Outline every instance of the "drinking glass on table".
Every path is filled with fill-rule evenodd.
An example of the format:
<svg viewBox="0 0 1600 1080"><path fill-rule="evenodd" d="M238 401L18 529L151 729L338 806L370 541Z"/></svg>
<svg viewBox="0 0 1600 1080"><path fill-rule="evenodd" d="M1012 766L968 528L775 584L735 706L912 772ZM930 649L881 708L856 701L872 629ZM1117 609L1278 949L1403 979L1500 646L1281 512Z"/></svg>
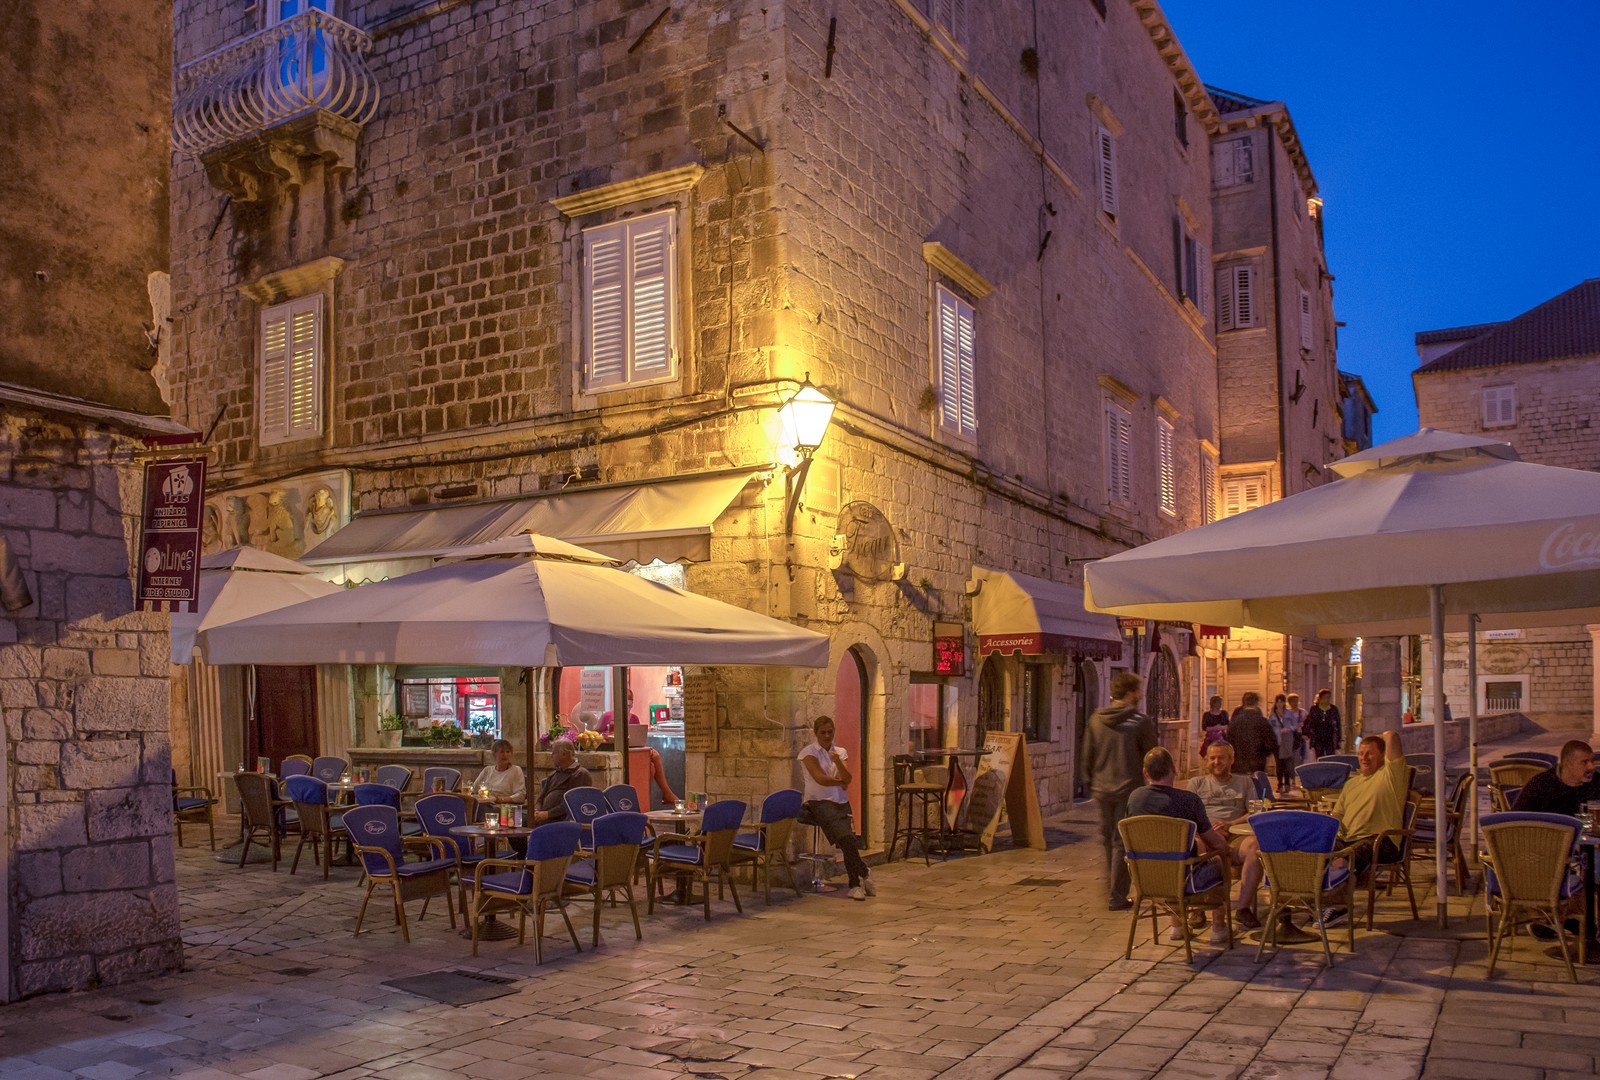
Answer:
<svg viewBox="0 0 1600 1080"><path fill-rule="evenodd" d="M494 830L499 826L500 818L499 813L485 813L483 817L483 823L485 828L489 830Z"/></svg>
<svg viewBox="0 0 1600 1080"><path fill-rule="evenodd" d="M1594 819L1595 803L1586 801L1580 804L1578 816L1585 832L1592 830L1594 823Z"/></svg>

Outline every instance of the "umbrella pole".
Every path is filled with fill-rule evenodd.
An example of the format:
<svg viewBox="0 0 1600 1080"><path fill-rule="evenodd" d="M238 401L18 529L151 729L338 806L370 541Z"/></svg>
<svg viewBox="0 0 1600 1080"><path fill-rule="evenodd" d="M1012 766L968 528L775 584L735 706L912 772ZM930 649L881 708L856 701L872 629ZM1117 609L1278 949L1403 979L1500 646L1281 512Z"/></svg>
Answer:
<svg viewBox="0 0 1600 1080"><path fill-rule="evenodd" d="M1468 848L1475 860L1478 850L1478 831L1479 805L1476 781L1479 765L1478 712L1476 686L1477 676L1477 624L1480 616L1468 615L1467 666L1469 733L1469 766L1474 783L1473 794L1468 809L1468 833L1467 838ZM1436 817L1436 828L1442 828L1442 818ZM1437 832L1436 837L1442 837L1442 832Z"/></svg>
<svg viewBox="0 0 1600 1080"><path fill-rule="evenodd" d="M1442 840L1443 830L1440 824L1445 808L1445 753L1443 652L1444 646L1444 627L1442 586L1429 586L1429 598L1433 647L1431 657L1431 678L1434 718L1434 768L1436 841ZM1440 928L1448 928L1447 856L1446 845L1441 842L1435 842L1436 900L1438 924Z"/></svg>

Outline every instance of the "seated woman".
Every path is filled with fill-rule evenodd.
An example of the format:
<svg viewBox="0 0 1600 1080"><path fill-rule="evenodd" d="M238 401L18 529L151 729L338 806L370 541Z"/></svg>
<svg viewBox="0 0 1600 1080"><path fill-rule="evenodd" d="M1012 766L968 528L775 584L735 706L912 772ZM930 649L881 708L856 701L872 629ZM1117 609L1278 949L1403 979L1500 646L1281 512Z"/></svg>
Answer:
<svg viewBox="0 0 1600 1080"><path fill-rule="evenodd" d="M481 770L468 789L473 794L479 794L486 789L491 801L506 803L522 803L526 796L526 779L522 768L511 763L513 750L511 743L503 738L492 743L493 762Z"/></svg>
<svg viewBox="0 0 1600 1080"><path fill-rule="evenodd" d="M844 859L849 881L850 899L863 900L877 893L869 872L859 853L847 790L852 776L845 763L847 755L843 749L833 745L835 725L830 716L818 716L812 724L816 741L801 752L798 759L804 771L804 800L801 821L819 826L831 844L839 849Z"/></svg>

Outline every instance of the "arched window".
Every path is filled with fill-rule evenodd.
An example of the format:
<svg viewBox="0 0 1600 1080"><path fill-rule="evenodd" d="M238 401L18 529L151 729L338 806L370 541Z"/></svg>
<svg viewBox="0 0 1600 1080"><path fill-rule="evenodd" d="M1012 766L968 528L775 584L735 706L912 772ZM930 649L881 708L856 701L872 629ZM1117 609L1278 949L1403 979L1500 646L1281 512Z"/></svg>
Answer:
<svg viewBox="0 0 1600 1080"><path fill-rule="evenodd" d="M1181 719L1182 698L1176 665L1169 651L1164 646L1156 654L1151 665L1146 694L1146 708L1151 715L1159 719L1168 720Z"/></svg>
<svg viewBox="0 0 1600 1080"><path fill-rule="evenodd" d="M982 746L988 732L1005 730L1004 681L998 660L990 659L985 662L979 677L978 694L978 729L976 735L978 747Z"/></svg>

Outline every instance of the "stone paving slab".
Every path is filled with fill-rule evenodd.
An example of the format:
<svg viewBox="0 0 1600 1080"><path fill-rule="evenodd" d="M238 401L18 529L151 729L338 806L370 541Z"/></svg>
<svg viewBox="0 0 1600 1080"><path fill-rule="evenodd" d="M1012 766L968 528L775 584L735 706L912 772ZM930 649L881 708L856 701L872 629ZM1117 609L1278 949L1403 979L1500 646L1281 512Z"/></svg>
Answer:
<svg viewBox="0 0 1600 1080"><path fill-rule="evenodd" d="M1123 960L1128 915L1105 912L1093 811L1082 807L1049 822L1050 848L878 867L879 897L859 904L836 894L775 892L772 905L747 896L742 916L723 900L706 923L698 906L658 905L637 942L624 908L602 911L602 945L590 949L587 904L573 904L582 952L555 925L535 966L531 946L485 941L475 959L437 900L422 920L410 904L412 944L403 944L387 907L375 900L360 938L351 935L361 892L354 868L335 867L332 875L217 864L203 847L181 850L178 868L187 964L183 973L135 984L19 1002L0 1012L0 1076L10 1080L160 1077L218 1080L517 1078L532 1076L822 1078L1169 1077L1175 1080L1264 1080L1594 1076L1600 1057L1600 979L1583 971L1577 987L1532 939L1521 938L1492 981L1485 981L1482 916L1474 898L1452 898L1452 931L1412 922L1403 899L1380 899L1376 933L1358 929L1355 956L1336 943L1334 967L1324 965L1320 943L1286 948L1256 963L1253 942L1228 951L1198 944L1190 966L1178 946L1151 942L1146 919L1131 960ZM457 1008L393 990L383 982L439 970L482 972L516 978L514 995ZM1019 885L1031 877L1066 881L1060 888ZM1424 883L1418 903L1433 909Z"/></svg>

